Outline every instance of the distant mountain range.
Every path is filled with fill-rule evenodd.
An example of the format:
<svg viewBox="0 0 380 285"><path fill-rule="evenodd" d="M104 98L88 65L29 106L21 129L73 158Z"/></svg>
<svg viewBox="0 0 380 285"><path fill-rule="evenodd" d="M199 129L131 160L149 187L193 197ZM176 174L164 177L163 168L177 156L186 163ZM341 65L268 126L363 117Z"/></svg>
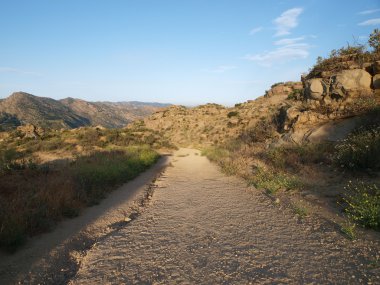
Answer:
<svg viewBox="0 0 380 285"><path fill-rule="evenodd" d="M149 115L163 108L170 106L172 104L153 103L149 103L133 101L129 102L89 102L84 100L72 98L67 98L60 100L55 100L51 98L40 97L23 92L16 92L4 99L0 99L0 130L6 130L11 129L20 125L31 124L47 128L57 128L55 129L65 128L69 129L84 126L95 126L100 125L107 128L118 128L123 127L132 121Z"/></svg>

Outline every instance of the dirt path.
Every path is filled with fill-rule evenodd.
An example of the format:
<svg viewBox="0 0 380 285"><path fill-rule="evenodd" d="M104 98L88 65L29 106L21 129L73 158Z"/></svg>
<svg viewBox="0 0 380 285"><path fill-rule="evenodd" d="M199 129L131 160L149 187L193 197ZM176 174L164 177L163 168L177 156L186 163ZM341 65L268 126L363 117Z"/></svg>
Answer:
<svg viewBox="0 0 380 285"><path fill-rule="evenodd" d="M150 182L167 166L169 159L164 155L157 164L142 174L132 181L123 185L117 190L112 192L98 205L87 208L83 211L80 216L73 219L66 220L58 224L56 228L51 232L37 236L28 241L26 245L14 254L10 254L0 253L0 284L66 284L68 279L72 277L76 272L78 267L78 262L81 258L82 254L92 246L97 240L118 230L125 220L125 216L139 211L140 204L150 187Z"/></svg>
<svg viewBox="0 0 380 285"><path fill-rule="evenodd" d="M290 211L272 203L270 199L257 191L247 188L242 180L224 175L204 157L200 156L198 151L183 149L174 155L172 163L174 167L168 167L164 174L156 183L156 189L150 203L139 217L130 223L101 240L91 248L83 259L75 278L71 280L71 284L271 284L275 283L298 284L380 284L379 254L380 241L349 241L328 223L312 218L301 220Z"/></svg>

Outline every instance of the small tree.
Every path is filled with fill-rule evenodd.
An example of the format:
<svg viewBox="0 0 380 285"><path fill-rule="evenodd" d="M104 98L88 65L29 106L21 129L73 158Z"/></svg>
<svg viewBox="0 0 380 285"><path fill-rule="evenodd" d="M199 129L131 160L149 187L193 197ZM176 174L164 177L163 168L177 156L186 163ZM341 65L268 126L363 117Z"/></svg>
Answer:
<svg viewBox="0 0 380 285"><path fill-rule="evenodd" d="M374 29L374 31L370 34L368 42L369 46L373 48L375 53L380 53L380 30L378 29Z"/></svg>

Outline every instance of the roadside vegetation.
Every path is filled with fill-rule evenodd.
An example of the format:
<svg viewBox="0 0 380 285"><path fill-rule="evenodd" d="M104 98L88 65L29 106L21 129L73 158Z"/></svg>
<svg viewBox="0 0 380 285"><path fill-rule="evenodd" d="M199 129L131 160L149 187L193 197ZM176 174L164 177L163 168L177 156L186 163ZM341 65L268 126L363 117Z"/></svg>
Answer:
<svg viewBox="0 0 380 285"><path fill-rule="evenodd" d="M334 194L325 192L319 197L327 196L335 198L335 209L345 214L346 222L341 231L352 240L355 236L355 227L358 226L380 230L380 186L378 178L380 167L380 116L379 101L374 96L367 96L365 101L359 96L350 102L345 104L345 110L349 110L351 116L360 115L361 120L357 127L344 139L339 141L314 143L310 142L296 143L287 140L286 134L281 116L281 106L277 111L270 114L263 114L255 125L245 129L239 136L221 144L216 144L204 148L203 154L219 165L226 174L239 176L245 179L247 183L271 195L286 195L290 193L302 193L304 189L315 189L315 195L319 195L318 190L319 185L333 184ZM338 50L333 50L328 58L318 58L317 62L306 78L320 77L322 72L330 72L329 74L345 69L350 65L364 68L364 62L372 68L372 62L380 59L380 31L375 29L369 38L370 51L363 45L349 45ZM308 111L308 102L302 99L302 91L298 90L289 94L285 110L291 106L290 100L296 100L302 105L303 111ZM293 205L293 210L301 217L307 216L306 208ZM320 104L321 113L329 113L326 104Z"/></svg>
<svg viewBox="0 0 380 285"><path fill-rule="evenodd" d="M77 216L83 208L99 203L107 194L118 186L134 178L155 163L159 157L154 148L163 147L161 141L152 134L139 135L131 131L98 129L94 128L84 128L75 130L57 131L51 131L38 138L28 138L18 131L11 132L8 137L0 143L0 248L10 251L15 250L26 241L28 237L47 231L53 228L55 224L63 219ZM51 159L43 162L40 157L41 153L50 155ZM165 147L172 147L168 143L164 142Z"/></svg>

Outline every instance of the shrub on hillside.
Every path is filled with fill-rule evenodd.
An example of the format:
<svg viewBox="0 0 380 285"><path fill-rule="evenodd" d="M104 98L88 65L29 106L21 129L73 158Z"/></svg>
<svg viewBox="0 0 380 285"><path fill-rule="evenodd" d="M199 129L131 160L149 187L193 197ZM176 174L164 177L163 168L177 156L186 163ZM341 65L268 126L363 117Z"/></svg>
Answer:
<svg viewBox="0 0 380 285"><path fill-rule="evenodd" d="M373 184L368 184L361 182L356 183L351 183L345 188L346 192L344 195L343 201L345 202L345 211L350 219L366 227L376 229L380 229L380 189L377 185Z"/></svg>
<svg viewBox="0 0 380 285"><path fill-rule="evenodd" d="M265 189L269 194L274 194L280 190L295 190L301 188L302 185L298 178L282 172L269 170L270 169L265 169L260 167L256 167L252 175L247 178L250 184L260 189Z"/></svg>
<svg viewBox="0 0 380 285"><path fill-rule="evenodd" d="M342 167L349 169L378 169L380 166L380 126L370 128L360 128L354 132L350 134L347 138L336 145L336 151L333 158L335 163Z"/></svg>
<svg viewBox="0 0 380 285"><path fill-rule="evenodd" d="M265 159L265 161L277 169L291 169L296 170L303 167L303 165L307 164L322 163L331 163L331 154L334 150L334 144L325 142L327 143L315 143L317 144L309 143L300 145L282 146L271 148L260 155Z"/></svg>
<svg viewBox="0 0 380 285"><path fill-rule="evenodd" d="M228 113L227 116L229 118L233 117L238 115L238 112L236 111L232 111Z"/></svg>
<svg viewBox="0 0 380 285"><path fill-rule="evenodd" d="M264 142L268 139L275 137L276 133L276 127L274 123L264 118L264 119L258 121L257 124L240 135L240 139L244 142L250 144L248 143Z"/></svg>
<svg viewBox="0 0 380 285"><path fill-rule="evenodd" d="M380 53L380 31L379 29L375 29L370 35L368 42L369 46L373 49L375 53Z"/></svg>
<svg viewBox="0 0 380 285"><path fill-rule="evenodd" d="M307 77L310 78L319 77L322 71L328 71L337 72L348 68L346 62L354 62L361 66L364 62L368 62L374 60L380 60L380 54L379 50L380 44L380 33L378 29L375 29L371 34L369 38L368 45L374 49L371 51L367 51L366 46L360 44L348 45L337 50L332 50L330 54L327 58L318 57L316 63L309 73Z"/></svg>

